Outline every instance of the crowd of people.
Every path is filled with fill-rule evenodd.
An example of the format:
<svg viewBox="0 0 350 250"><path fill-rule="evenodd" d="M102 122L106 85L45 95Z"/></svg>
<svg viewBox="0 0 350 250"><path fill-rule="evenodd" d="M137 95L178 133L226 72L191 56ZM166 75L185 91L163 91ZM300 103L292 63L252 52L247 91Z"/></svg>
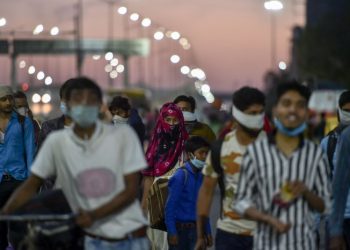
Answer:
<svg viewBox="0 0 350 250"><path fill-rule="evenodd" d="M0 86L0 206L2 215L12 214L25 206L39 193L62 190L68 205L75 215L75 222L82 232L83 244L71 246L67 249L188 250L200 250L212 247L218 250L273 250L282 249L303 250L324 249L337 250L350 249L350 91L344 91L340 96L337 109L339 125L322 140L320 145L305 137L308 121L308 103L311 93L308 88L296 82L285 82L276 86L272 117L265 115L265 94L258 89L246 86L235 91L232 96L232 112L233 122L218 137L209 126L197 119L196 112L196 100L191 96L181 95L162 105L145 150L145 127L139 113L127 97L117 96L106 106L103 102L103 92L97 83L85 77L70 79L63 84L60 91L60 117L40 123L33 117L25 95L21 92L13 93L9 86ZM0 249L18 249L21 239L15 229L5 222L0 222ZM210 212L217 185L220 192L220 214L216 226L210 224ZM212 227L217 228L214 236Z"/></svg>

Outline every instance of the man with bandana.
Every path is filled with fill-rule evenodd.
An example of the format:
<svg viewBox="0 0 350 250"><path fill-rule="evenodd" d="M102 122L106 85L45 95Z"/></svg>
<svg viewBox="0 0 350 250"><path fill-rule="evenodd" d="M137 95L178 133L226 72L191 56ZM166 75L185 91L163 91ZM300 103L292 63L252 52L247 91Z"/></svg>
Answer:
<svg viewBox="0 0 350 250"><path fill-rule="evenodd" d="M205 231L205 226L210 212L210 208L217 183L218 183L222 194L221 201L221 216L217 223L217 230L215 242L215 249L220 250L232 249L239 250L247 250L252 249L253 239L253 233L255 229L255 222L243 218L232 209L232 205L235 201L234 197L237 192L237 188L240 172L240 166L248 145L257 140L265 137L265 133L262 131L264 123L265 96L261 91L255 88L248 87L244 87L233 93L233 106L232 111L233 117L237 125L234 130L226 135L223 141L220 153L221 173L214 168L214 164L211 160L211 154L207 158L206 164L203 170L204 178L199 194L197 206L197 240L196 249L206 249L208 244Z"/></svg>
<svg viewBox="0 0 350 250"><path fill-rule="evenodd" d="M17 190L2 209L2 214L9 214L24 204L34 195L45 179L55 175L56 179L55 186L61 188L73 212L77 213L76 222L85 232L85 249L90 250L125 249L148 250L149 246L146 231L147 220L144 216L137 198L138 188L139 171L147 166L140 143L134 131L128 126L116 128L111 125L100 122L98 118L102 102L102 92L99 86L91 80L86 78L76 78L68 80L71 82L66 92L67 111L74 123L70 128L54 132L46 139L37 156L31 169L31 176Z"/></svg>
<svg viewBox="0 0 350 250"><path fill-rule="evenodd" d="M186 129L190 136L199 136L205 138L209 143L213 142L216 138L215 134L211 128L206 124L198 121L195 112L196 107L196 103L195 99L191 96L180 95L175 98L173 102L180 108L182 112L184 117L185 125Z"/></svg>

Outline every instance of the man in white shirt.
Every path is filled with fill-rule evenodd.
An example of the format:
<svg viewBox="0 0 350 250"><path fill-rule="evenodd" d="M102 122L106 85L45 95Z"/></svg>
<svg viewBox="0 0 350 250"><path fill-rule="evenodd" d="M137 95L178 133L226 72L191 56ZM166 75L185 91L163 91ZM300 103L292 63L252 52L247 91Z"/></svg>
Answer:
<svg viewBox="0 0 350 250"><path fill-rule="evenodd" d="M128 125L117 128L97 121L102 99L102 93L100 88L92 81L86 78L75 78L67 91L67 104L69 114L75 124L70 128L52 133L45 141L31 169L32 174L26 182L18 189L1 211L6 214L11 212L22 205L33 196L46 178L56 176L56 186L62 189L72 210L77 213L76 223L83 228L86 234L85 239L85 249L123 249L148 250L149 246L146 236L146 229L147 221L143 214L137 198L138 186L134 183L138 183L139 171L147 166L140 144L134 131Z"/></svg>

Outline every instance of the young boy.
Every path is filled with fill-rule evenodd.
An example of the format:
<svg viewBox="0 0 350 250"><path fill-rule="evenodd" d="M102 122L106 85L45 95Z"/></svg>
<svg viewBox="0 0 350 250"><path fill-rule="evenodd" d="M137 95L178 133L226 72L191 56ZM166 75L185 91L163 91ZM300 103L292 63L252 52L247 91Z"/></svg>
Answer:
<svg viewBox="0 0 350 250"><path fill-rule="evenodd" d="M184 166L177 170L170 180L168 186L168 199L165 208L165 222L167 227L169 250L181 249L182 250L190 250L194 249L196 241L196 205L198 193L203 179L201 171L204 166L206 157L209 149L209 143L201 137L193 136L185 143L185 150L188 155L189 159ZM212 239L209 221L208 220L206 227L206 236L208 245L212 245Z"/></svg>

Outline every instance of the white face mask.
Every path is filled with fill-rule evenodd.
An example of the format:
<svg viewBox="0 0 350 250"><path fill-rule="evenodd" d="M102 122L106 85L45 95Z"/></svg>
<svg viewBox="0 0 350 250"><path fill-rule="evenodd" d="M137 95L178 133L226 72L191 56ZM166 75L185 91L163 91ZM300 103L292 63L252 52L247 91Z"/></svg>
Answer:
<svg viewBox="0 0 350 250"><path fill-rule="evenodd" d="M233 106L232 110L232 114L235 119L241 124L246 127L252 129L262 129L264 124L264 113L256 115L250 115L246 114L239 110L234 106Z"/></svg>
<svg viewBox="0 0 350 250"><path fill-rule="evenodd" d="M339 108L338 109L340 121L341 124L346 125L350 125L350 112L345 111Z"/></svg>
<svg viewBox="0 0 350 250"><path fill-rule="evenodd" d="M182 111L185 123L186 122L191 122L196 120L197 119L195 114L191 112L186 111Z"/></svg>
<svg viewBox="0 0 350 250"><path fill-rule="evenodd" d="M22 108L18 108L17 111L20 115L25 116L29 115L28 114L28 109L25 107L20 107Z"/></svg>
<svg viewBox="0 0 350 250"><path fill-rule="evenodd" d="M126 118L116 115L114 115L112 120L113 120L114 125L121 124L126 124L128 122L128 118Z"/></svg>

